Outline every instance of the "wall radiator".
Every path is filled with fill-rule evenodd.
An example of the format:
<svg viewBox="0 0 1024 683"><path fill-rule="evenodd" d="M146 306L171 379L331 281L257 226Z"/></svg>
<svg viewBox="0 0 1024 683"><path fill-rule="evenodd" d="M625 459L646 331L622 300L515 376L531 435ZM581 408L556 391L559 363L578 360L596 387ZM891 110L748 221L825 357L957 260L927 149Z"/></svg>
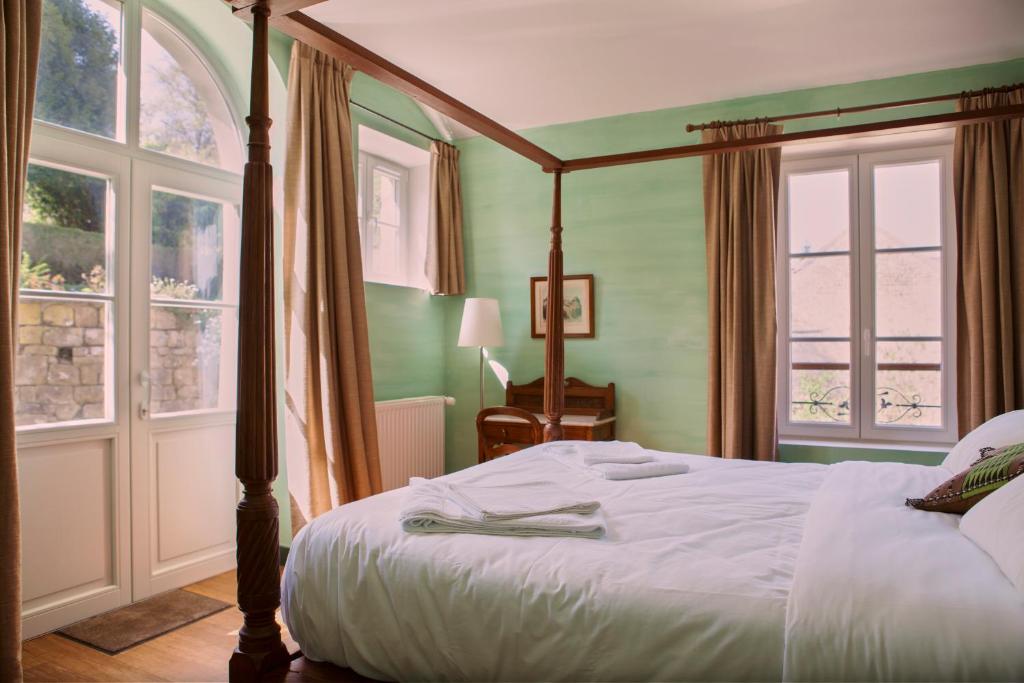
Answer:
<svg viewBox="0 0 1024 683"><path fill-rule="evenodd" d="M410 477L435 477L444 474L445 462L445 406L454 404L454 398L442 396L420 397L376 402L376 415L383 490L387 491L407 485Z"/></svg>

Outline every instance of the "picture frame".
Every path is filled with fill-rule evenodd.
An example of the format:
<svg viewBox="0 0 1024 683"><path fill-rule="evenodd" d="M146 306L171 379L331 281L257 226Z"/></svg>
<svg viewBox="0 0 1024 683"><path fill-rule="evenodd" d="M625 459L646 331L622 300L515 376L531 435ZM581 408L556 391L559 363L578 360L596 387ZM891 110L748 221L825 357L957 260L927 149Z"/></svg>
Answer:
<svg viewBox="0 0 1024 683"><path fill-rule="evenodd" d="M563 306L564 334L565 338L594 338L596 329L594 295L594 274L563 275ZM530 277L531 307L531 337L543 339L546 335L546 315L548 280L546 276Z"/></svg>

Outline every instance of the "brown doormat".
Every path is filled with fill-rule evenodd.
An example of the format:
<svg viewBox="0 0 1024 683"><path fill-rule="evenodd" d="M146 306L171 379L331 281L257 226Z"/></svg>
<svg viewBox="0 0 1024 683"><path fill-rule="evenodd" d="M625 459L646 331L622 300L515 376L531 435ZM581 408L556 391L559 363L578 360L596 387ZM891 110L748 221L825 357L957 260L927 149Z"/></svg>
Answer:
<svg viewBox="0 0 1024 683"><path fill-rule="evenodd" d="M89 618L57 631L61 635L112 655L233 606L225 602L185 590L180 589L167 592L115 610Z"/></svg>

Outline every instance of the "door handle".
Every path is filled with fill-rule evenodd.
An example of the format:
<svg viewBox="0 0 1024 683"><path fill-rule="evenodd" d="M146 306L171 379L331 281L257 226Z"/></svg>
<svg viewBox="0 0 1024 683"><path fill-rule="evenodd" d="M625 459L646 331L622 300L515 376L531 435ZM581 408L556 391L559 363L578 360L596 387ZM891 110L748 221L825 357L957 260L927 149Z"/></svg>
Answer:
<svg viewBox="0 0 1024 683"><path fill-rule="evenodd" d="M150 403L150 375L147 369L139 372L139 383L142 389L142 396L138 408L138 415L140 419L148 419L150 413L149 409Z"/></svg>

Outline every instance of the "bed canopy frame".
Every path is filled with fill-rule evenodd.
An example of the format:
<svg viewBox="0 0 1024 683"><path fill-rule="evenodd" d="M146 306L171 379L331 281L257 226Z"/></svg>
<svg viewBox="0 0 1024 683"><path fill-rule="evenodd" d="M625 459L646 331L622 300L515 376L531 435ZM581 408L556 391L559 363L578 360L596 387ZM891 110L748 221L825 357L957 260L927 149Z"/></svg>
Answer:
<svg viewBox="0 0 1024 683"><path fill-rule="evenodd" d="M562 318L556 307L563 297L563 266L561 208L562 175L574 171L795 144L824 139L838 140L903 131L922 131L1024 116L1024 105L946 113L721 142L704 143L563 160L405 70L300 12L325 0L227 0L238 17L252 23L253 31L248 153L243 185L238 364L238 409L236 439L236 475L243 485L243 495L237 509L237 547L238 603L245 619L229 667L230 680L256 680L302 654L289 655L274 615L280 604L278 506L270 488L278 473L274 359L273 207L269 128L268 39L269 26L342 61L532 161L554 177L548 267L549 289L544 384L545 441L560 440L563 434L561 422L564 406L564 332ZM777 121L830 116L955 100L960 93L757 119ZM686 125L689 132L743 121Z"/></svg>

